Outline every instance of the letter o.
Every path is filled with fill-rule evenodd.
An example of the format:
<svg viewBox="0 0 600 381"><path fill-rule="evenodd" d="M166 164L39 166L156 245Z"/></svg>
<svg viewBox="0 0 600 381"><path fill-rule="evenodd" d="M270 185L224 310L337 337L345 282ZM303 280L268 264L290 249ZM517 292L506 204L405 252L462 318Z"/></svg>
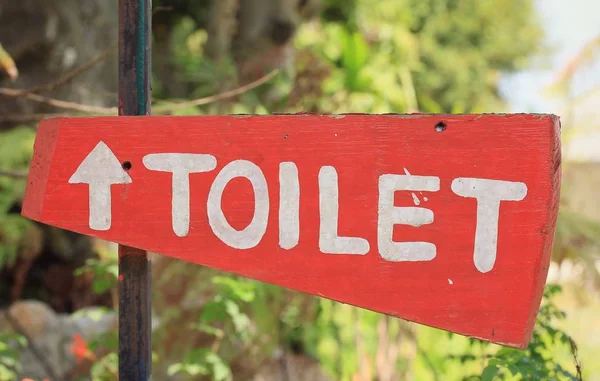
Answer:
<svg viewBox="0 0 600 381"><path fill-rule="evenodd" d="M235 160L225 166L216 177L210 189L207 201L207 210L209 223L215 235L222 241L229 246L238 249L248 249L256 246L265 234L267 228L269 211L269 200L267 183L263 173L259 167L250 161L244 160ZM243 177L249 180L253 188L255 200L255 206L253 218L249 225L245 229L238 231L231 226L224 215L221 205L223 192L228 183L236 177Z"/></svg>

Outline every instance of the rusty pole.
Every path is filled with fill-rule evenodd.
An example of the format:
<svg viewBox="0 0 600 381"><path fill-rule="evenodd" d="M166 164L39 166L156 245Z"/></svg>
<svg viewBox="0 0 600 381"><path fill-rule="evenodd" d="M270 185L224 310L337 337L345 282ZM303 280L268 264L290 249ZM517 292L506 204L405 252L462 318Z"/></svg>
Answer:
<svg viewBox="0 0 600 381"><path fill-rule="evenodd" d="M146 251L119 244L119 381L151 381L151 264ZM120 116L139 115L151 115L151 0L119 0L119 72L118 107Z"/></svg>

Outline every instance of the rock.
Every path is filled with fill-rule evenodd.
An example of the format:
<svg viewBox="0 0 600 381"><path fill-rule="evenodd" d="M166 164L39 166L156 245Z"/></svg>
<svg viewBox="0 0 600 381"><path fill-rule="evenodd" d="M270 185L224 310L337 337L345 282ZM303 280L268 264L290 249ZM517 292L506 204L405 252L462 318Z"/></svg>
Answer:
<svg viewBox="0 0 600 381"><path fill-rule="evenodd" d="M45 304L39 301L28 300L15 302L8 310L0 311L0 331L19 331L24 330L37 350L37 355L30 346L20 351L20 360L23 370L18 379L29 378L37 381L46 378L53 380L65 380L75 373L84 374L88 373L89 365L79 363L73 351L73 345L77 343L74 337L78 336L83 340L78 343L88 342L99 336L117 330L118 316L116 312L97 307L83 309L71 315L65 314L57 314ZM308 356L279 351L259 369L258 373L252 377L251 381L277 381L281 380L298 381L330 381L321 368L318 362ZM43 356L44 362L40 361L39 355ZM7 311L10 315L10 319L7 318Z"/></svg>
<svg viewBox="0 0 600 381"><path fill-rule="evenodd" d="M8 313L11 319L13 320L27 331L28 336L34 341L39 339L44 336L45 333L53 330L58 325L59 321L53 311L46 304L36 301L19 301L10 306Z"/></svg>
<svg viewBox="0 0 600 381"><path fill-rule="evenodd" d="M8 83L9 79L0 78L0 86L15 88L32 88L53 82L73 69L90 61L109 47L115 53L118 30L118 2L111 0L30 0L8 1L0 1L0 34L4 48L13 57L20 72L19 78L14 82ZM116 96L109 95L117 90L117 54L111 54L95 66L75 77L67 83L42 94L54 98L98 106L116 106ZM17 115L65 111L37 102L25 101L21 98L3 100L0 104L0 115ZM0 128L11 127L11 121L4 123L0 122Z"/></svg>
<svg viewBox="0 0 600 381"><path fill-rule="evenodd" d="M72 348L77 334L86 342L100 335L117 329L118 317L116 312L98 308L90 308L79 311L73 315L57 314L45 304L38 301L27 300L15 302L7 311L3 311L0 320L0 330L18 332L24 331L31 341L28 347L20 351L20 362L23 368L20 378L30 378L38 380L46 378L62 380L78 364ZM40 360L39 355L43 356L44 361ZM37 350L32 350L32 344ZM9 313L11 318L6 318Z"/></svg>
<svg viewBox="0 0 600 381"><path fill-rule="evenodd" d="M97 307L91 307L79 311L71 316L67 315L63 318L66 326L73 327L86 341L98 336L117 329L118 327L118 314L114 311L107 311L106 309Z"/></svg>

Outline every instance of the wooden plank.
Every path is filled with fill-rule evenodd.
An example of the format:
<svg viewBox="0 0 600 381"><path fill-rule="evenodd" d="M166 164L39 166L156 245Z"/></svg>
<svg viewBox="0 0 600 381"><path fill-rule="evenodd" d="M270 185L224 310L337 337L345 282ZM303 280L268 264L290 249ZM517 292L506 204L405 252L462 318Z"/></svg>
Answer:
<svg viewBox="0 0 600 381"><path fill-rule="evenodd" d="M32 219L73 231L140 248L454 332L513 347L524 348L530 339L548 270L557 214L561 166L558 118L550 115L349 115L327 116L305 115L175 117L115 117L58 119L41 122L22 214Z"/></svg>
<svg viewBox="0 0 600 381"><path fill-rule="evenodd" d="M120 244L118 248L119 262L119 380L143 381L151 380L152 357L151 338L151 264L147 252L130 246ZM151 33L152 7L151 0L119 0L119 81L118 108L120 116L151 115ZM106 201L110 201L110 192L106 193L99 190L94 194ZM84 181L89 175L81 172L80 180ZM72 180L77 181L77 176Z"/></svg>

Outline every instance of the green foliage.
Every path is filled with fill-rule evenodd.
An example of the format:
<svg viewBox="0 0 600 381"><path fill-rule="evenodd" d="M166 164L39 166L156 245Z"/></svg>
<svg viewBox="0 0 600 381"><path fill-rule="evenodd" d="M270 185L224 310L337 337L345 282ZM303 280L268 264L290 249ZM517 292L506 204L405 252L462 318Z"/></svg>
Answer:
<svg viewBox="0 0 600 381"><path fill-rule="evenodd" d="M366 88L369 85L364 80L362 84L361 79L360 72L368 61L369 49L362 35L357 32L340 32L342 49L341 56L341 63L344 68L346 82L344 84L345 88L352 92Z"/></svg>
<svg viewBox="0 0 600 381"><path fill-rule="evenodd" d="M559 329L555 328L556 322L566 318L566 314L557 307L554 302L554 297L561 292L562 288L556 285L548 285L545 289L542 305L538 313L537 321L530 344L525 351L503 347L490 354L485 354L481 356L475 356L472 351L466 353L459 356L450 356L451 359L457 359L463 363L473 362L478 363L485 361L486 365L481 374L481 379L485 381L496 380L579 380L577 369L571 370L555 361L553 357L557 346L572 350L575 357L575 344L568 334ZM479 375L465 376L462 380L479 379ZM494 345L488 344L483 346L483 351L498 347ZM572 363L568 368L574 368Z"/></svg>
<svg viewBox="0 0 600 381"><path fill-rule="evenodd" d="M114 378L118 373L118 356L117 352L111 352L94 363L91 369L90 374L93 380L104 380Z"/></svg>
<svg viewBox="0 0 600 381"><path fill-rule="evenodd" d="M19 357L19 350L27 344L26 339L22 336L18 334L10 332L0 333L0 381L11 381L15 379L21 370L22 366Z"/></svg>
<svg viewBox="0 0 600 381"><path fill-rule="evenodd" d="M315 78L315 64L307 68L291 67L270 84L245 94L234 103L225 102L190 108L189 113L248 113L311 111L328 113L351 112L383 113L424 112L456 113L475 112L503 107L498 90L499 74L522 69L528 64L532 56L540 52L541 30L535 17L532 1L511 0L500 2L437 0L360 0L348 1L328 0L321 22L308 24L299 31L296 41L299 63L305 54L315 55L328 71L327 79ZM172 42L172 58L178 68L179 77L190 86L191 98L213 94L235 82L236 78L231 59L215 65L203 55L206 32L196 27L192 20L185 18L177 25ZM280 89L292 89L293 93L303 92L297 86L300 80L314 82L324 93L291 94ZM289 104L290 95L301 98Z"/></svg>
<svg viewBox="0 0 600 381"><path fill-rule="evenodd" d="M94 293L100 294L104 293L113 288L116 287L118 276L118 263L116 258L110 257L111 258L97 259L87 259L85 265L75 270L74 276L80 276L86 273L90 273L94 275L94 279L92 285Z"/></svg>
<svg viewBox="0 0 600 381"><path fill-rule="evenodd" d="M438 104L443 112L450 112L457 102L462 104L466 112L476 112L501 106L497 89L500 72L522 69L533 54L538 53L542 34L534 15L533 1L512 0L497 2L473 0L460 1L420 0L403 1L411 14L406 16L410 21L408 25L411 32L417 36L419 41L418 47L419 63L415 71L415 82L418 90L419 98ZM385 16L380 10L379 15Z"/></svg>
<svg viewBox="0 0 600 381"><path fill-rule="evenodd" d="M35 136L35 131L28 127L22 126L9 130L0 132L0 161L2 170L21 171L27 171L33 150L33 143ZM5 213L21 196L24 189L25 182L21 180L19 181L9 177L0 177L0 211Z"/></svg>
<svg viewBox="0 0 600 381"><path fill-rule="evenodd" d="M231 369L226 361L219 353L219 348L223 345L228 345L222 341L230 341L239 339L247 343L251 337L251 322L248 316L244 311L244 307L255 300L256 294L256 282L240 278L218 276L214 276L210 279L217 291L214 297L203 306L198 322L193 324L191 328L215 337L215 341L212 348L202 348L193 350L185 355L183 361L174 363L167 368L168 375L183 374L191 377L206 376L215 381L224 381L232 379Z"/></svg>
<svg viewBox="0 0 600 381"><path fill-rule="evenodd" d="M397 349L405 354L396 358L395 370L399 376L409 371L421 380L530 380L578 380L572 354L569 361L558 360L557 353L571 353L574 342L565 332L557 328L559 324L566 316L555 304L555 299L562 289L558 286L547 285L531 342L526 350L512 349L422 326L416 326L397 319L323 299L318 300L318 313L316 319L309 321L297 320L293 311L289 311L290 317L282 317L283 323L293 328L294 336L304 343L306 352L319 360L322 366L333 379L343 381L352 380L365 360L375 367L377 357L387 355L393 346L382 346L380 335L384 327L387 343L398 343ZM414 355L407 354L417 349Z"/></svg>
<svg viewBox="0 0 600 381"><path fill-rule="evenodd" d="M361 328L367 327L373 329L377 328L377 321L380 317L370 312L327 300L319 300L319 312L314 323L305 324L306 336L312 340L307 342L309 352L313 353L320 359L326 372L337 380L351 380L353 374L357 372L360 356L357 352L357 340L360 334L362 340L377 341L377 335L373 332L365 333Z"/></svg>
<svg viewBox="0 0 600 381"><path fill-rule="evenodd" d="M323 22L335 22L342 23L348 26L348 29L355 30L357 26L357 19L356 10L357 0L324 0L324 7L322 15Z"/></svg>
<svg viewBox="0 0 600 381"><path fill-rule="evenodd" d="M0 176L0 271L3 267L13 265L16 259L20 242L23 235L31 225L30 221L23 218L18 214L8 213L22 196L25 184L24 180ZM0 133L0 169L19 172L26 172L31 158L35 131L27 127L19 127Z"/></svg>
<svg viewBox="0 0 600 381"><path fill-rule="evenodd" d="M12 266L17 258L21 240L26 231L30 228L31 222L16 214L0 214L0 270L6 266Z"/></svg>
<svg viewBox="0 0 600 381"><path fill-rule="evenodd" d="M417 108L425 112L475 112L485 109L502 107L497 88L500 72L517 70L524 67L530 57L537 52L542 35L534 16L532 2L516 0L498 2L429 0L373 1L357 0L356 5L356 14L360 15L358 25L361 34L368 37L370 52L366 61L356 57L355 53L365 51L360 45L348 46L345 38L340 38L338 31L331 30L332 26L339 29L339 24L326 24L303 42L305 46L313 46L315 51L325 53L335 66L354 79L358 71L371 80L372 85L367 92L380 95L375 102L388 112L403 112L413 108L410 97L413 90L418 99ZM368 90L356 87L353 80L342 85L344 89L352 92ZM332 56L330 52L340 50L332 45L341 45L342 52L341 57ZM334 86L329 92L339 95L340 87ZM351 104L351 111L368 111Z"/></svg>
<svg viewBox="0 0 600 381"><path fill-rule="evenodd" d="M247 315L242 311L241 304L249 303L253 301L255 297L255 286L254 282L248 280L231 278L220 276L216 276L212 278L212 283L216 286L217 292L216 296L204 306L203 310L200 316L200 325L196 327L210 332L210 325L216 323L222 326L231 323L235 333L244 339L248 339L248 329L250 325L250 321Z"/></svg>
<svg viewBox="0 0 600 381"><path fill-rule="evenodd" d="M211 95L218 92L224 81L230 81L235 74L233 65L230 60L217 64L208 59L204 53L204 46L207 40L207 32L201 29L195 29L195 24L191 19L185 18L177 25L172 36L171 47L173 60L177 66L181 71L180 75L183 80L191 86L192 90L189 97L194 98Z"/></svg>
<svg viewBox="0 0 600 381"><path fill-rule="evenodd" d="M206 376L210 376L213 381L224 381L232 379L231 371L229 367L222 359L222 358L207 349L199 349L186 354L184 362L174 364L169 367L168 374L170 376L177 374L184 374L193 377L200 375Z"/></svg>
<svg viewBox="0 0 600 381"><path fill-rule="evenodd" d="M553 251L553 260L559 263L569 259L575 263L583 264L583 276L579 280L580 286L584 286L587 281L598 287L600 286L600 270L596 266L596 262L600 259L599 255L600 251L600 224L579 212L575 212L567 205L562 205L558 215ZM565 191L564 187L561 191Z"/></svg>
<svg viewBox="0 0 600 381"><path fill-rule="evenodd" d="M112 380L118 378L118 331L110 331L95 337L87 343L90 354L99 353L104 354L98 358L92 357L92 365L90 371L91 380L96 381ZM109 311L107 310L102 309L93 312L93 316L100 318L100 316ZM156 353L152 352L152 360L154 364L157 360ZM92 317L88 311L86 315Z"/></svg>

